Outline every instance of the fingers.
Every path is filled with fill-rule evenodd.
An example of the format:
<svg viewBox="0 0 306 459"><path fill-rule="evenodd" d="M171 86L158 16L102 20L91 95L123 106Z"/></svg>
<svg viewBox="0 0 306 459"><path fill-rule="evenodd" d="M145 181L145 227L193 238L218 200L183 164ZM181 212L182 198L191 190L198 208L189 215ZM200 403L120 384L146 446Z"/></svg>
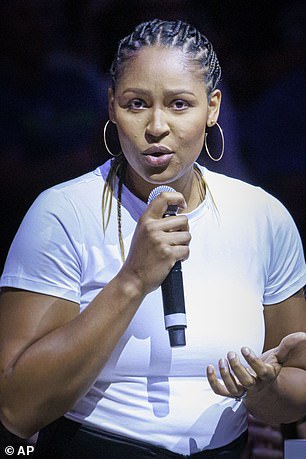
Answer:
<svg viewBox="0 0 306 459"><path fill-rule="evenodd" d="M302 332L297 332L288 335L284 338L283 338L278 347L278 350L276 351L276 355L280 363L282 363L286 362L289 356L289 353L295 349L300 343L306 343L306 333Z"/></svg>
<svg viewBox="0 0 306 459"><path fill-rule="evenodd" d="M220 372L224 385L225 386L227 390L229 395L233 397L238 397L242 395L245 391L246 386L241 384L234 374L232 372L226 359L220 359L219 364L219 368ZM251 383L254 380L252 379L251 379ZM248 376L251 378L250 375Z"/></svg>
<svg viewBox="0 0 306 459"><path fill-rule="evenodd" d="M266 382L271 381L275 379L277 375L274 366L264 362L261 358L257 357L255 353L248 348L244 346L241 351L243 355L249 366L249 368L245 367L241 362L239 358L236 353L230 352L228 353L228 357L231 368L235 376L238 380L245 388L249 389L256 385L258 381L262 382Z"/></svg>
<svg viewBox="0 0 306 459"><path fill-rule="evenodd" d="M168 206L175 205L182 209L186 208L186 203L182 194L175 192L163 192L151 202L147 209L141 217L139 223L145 227L147 232L149 233L153 230L168 232L189 231L188 219L186 215L180 215L163 218L163 217L167 210Z"/></svg>
<svg viewBox="0 0 306 459"><path fill-rule="evenodd" d="M188 219L186 215L181 215L164 218L163 217L169 205L176 205L181 208L185 208L186 204L183 196L179 193L174 192L172 193L163 193L151 202L151 203L138 221L131 243L130 249L126 260L122 268L131 272L139 279L142 291L146 294L158 288L166 277L171 269L177 261L183 261L187 259L189 255L189 245L191 238L189 231Z"/></svg>
<svg viewBox="0 0 306 459"><path fill-rule="evenodd" d="M189 232L188 220L186 216L178 216L176 217L170 217L158 220L144 219L142 216L139 222L139 229L145 238L146 244L150 246L161 259L168 258L168 257L173 258L174 262L178 259L182 259L181 257L177 258L176 252L178 247L181 247L181 249L184 254L184 260L189 253L189 249L187 250L191 240L191 235Z"/></svg>
<svg viewBox="0 0 306 459"><path fill-rule="evenodd" d="M214 392L219 395L227 397L231 395L227 389L221 382L217 377L215 369L213 365L208 365L207 370L207 377L210 385Z"/></svg>
<svg viewBox="0 0 306 459"><path fill-rule="evenodd" d="M189 255L189 251L188 247L191 240L191 236L189 232L189 228L188 219L186 215L171 216L163 219L163 216L169 205L178 205L185 208L186 203L181 193L164 192L151 202L148 208L139 221L139 226L147 242L150 241L150 245L156 252L161 260L168 259L171 267L178 260L183 260L187 259Z"/></svg>
<svg viewBox="0 0 306 459"><path fill-rule="evenodd" d="M158 218L156 219L162 218L165 213L169 205L174 205L178 206L178 208L183 210L187 208L187 205L183 195L177 192L163 192L152 201L148 207L147 214L152 218Z"/></svg>
<svg viewBox="0 0 306 459"><path fill-rule="evenodd" d="M188 231L189 229L188 218L184 215L179 215L177 216L173 216L158 220L158 222L154 221L157 226L155 227L166 232Z"/></svg>
<svg viewBox="0 0 306 459"><path fill-rule="evenodd" d="M251 387L255 384L256 378L257 377L252 374L251 374L250 370L245 367L241 362L239 358L236 353L232 352L229 352L227 356L231 370L235 376L235 377L242 386L247 389Z"/></svg>
<svg viewBox="0 0 306 459"><path fill-rule="evenodd" d="M161 252L161 257L165 257L164 258L169 260L169 269L171 269L177 261L184 261L188 259L190 251L188 245L177 245L170 248L166 247L164 249L162 253Z"/></svg>
<svg viewBox="0 0 306 459"><path fill-rule="evenodd" d="M224 358L219 361L219 368L222 380L222 381L218 379L215 369L212 365L208 365L207 370L207 377L210 385L214 392L219 395L227 397L235 397L239 398L245 391L245 389L238 381L231 372L227 362Z"/></svg>
<svg viewBox="0 0 306 459"><path fill-rule="evenodd" d="M230 397L238 397L246 390L251 390L258 389L263 386L263 384L274 380L276 376L276 373L273 366L266 363L256 356L254 352L245 347L246 348L242 348L242 353L249 366L248 368L241 362L237 354L233 352L229 352L227 355L227 359L220 359L218 364L221 378L221 380L217 378L215 369L211 364L207 368L207 377L210 385L214 392L220 395Z"/></svg>
<svg viewBox="0 0 306 459"><path fill-rule="evenodd" d="M252 371L254 376L262 381L270 381L276 378L275 368L271 365L266 363L259 357L257 357L255 353L247 347L243 347L241 350L243 356L249 365L250 369L249 371Z"/></svg>

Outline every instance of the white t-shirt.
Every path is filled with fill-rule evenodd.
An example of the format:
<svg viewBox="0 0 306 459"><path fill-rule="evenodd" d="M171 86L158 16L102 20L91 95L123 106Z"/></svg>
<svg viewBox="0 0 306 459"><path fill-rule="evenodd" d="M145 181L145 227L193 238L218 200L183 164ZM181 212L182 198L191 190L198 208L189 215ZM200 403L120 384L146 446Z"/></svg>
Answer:
<svg viewBox="0 0 306 459"><path fill-rule="evenodd" d="M231 442L247 428L246 410L243 404L214 394L206 380L205 369L208 364L214 364L230 350L239 352L242 345L249 345L256 353L261 354L264 338L263 306L280 302L298 291L306 282L305 264L301 242L295 226L286 209L275 199L261 189L201 168L209 189L204 202L188 216L191 235L190 258L182 263L187 322L185 347L171 349L165 328L160 288L146 296L90 391L66 415L87 425L155 444L181 454L192 454L203 449L215 448ZM109 161L93 172L45 191L37 199L25 217L11 247L1 280L1 286L9 286L56 296L80 303L81 311L116 274L122 265L118 238L116 196L114 197L110 221L105 235L103 234L101 202L104 180L109 169ZM126 254L139 217L147 206L123 186L122 201L122 230Z"/></svg>

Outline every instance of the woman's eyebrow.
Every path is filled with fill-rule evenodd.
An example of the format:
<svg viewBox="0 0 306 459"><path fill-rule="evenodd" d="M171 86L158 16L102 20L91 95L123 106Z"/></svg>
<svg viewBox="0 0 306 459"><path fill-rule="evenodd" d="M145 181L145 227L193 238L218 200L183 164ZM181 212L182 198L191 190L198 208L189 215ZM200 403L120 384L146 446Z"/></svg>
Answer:
<svg viewBox="0 0 306 459"><path fill-rule="evenodd" d="M131 87L133 88L128 88L123 91L122 95L126 95L124 94L131 92L139 94L148 95L152 94L150 93L152 92L144 89L139 88L135 88Z"/></svg>
<svg viewBox="0 0 306 459"><path fill-rule="evenodd" d="M165 92L170 95L174 95L175 97L175 95L186 94L190 95L195 96L194 92L191 91L186 89L172 89L174 90L169 90Z"/></svg>
<svg viewBox="0 0 306 459"><path fill-rule="evenodd" d="M177 89L173 89L165 90L165 92L167 95L171 95L176 96L182 94L186 94L190 95L195 96L194 92L191 91L183 88L179 88ZM131 92L139 94L147 95L151 95L152 93L151 91L140 88L136 88L133 87L129 88L128 88L123 91L122 95L124 95L127 93Z"/></svg>

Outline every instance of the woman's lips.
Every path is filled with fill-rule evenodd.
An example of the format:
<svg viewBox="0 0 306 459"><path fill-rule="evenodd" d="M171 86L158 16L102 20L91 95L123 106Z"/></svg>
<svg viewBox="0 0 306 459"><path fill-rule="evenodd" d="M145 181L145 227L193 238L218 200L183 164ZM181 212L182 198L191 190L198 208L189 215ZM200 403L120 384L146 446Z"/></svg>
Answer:
<svg viewBox="0 0 306 459"><path fill-rule="evenodd" d="M168 147L160 145L152 146L143 152L143 155L147 164L152 166L156 166L163 167L167 166L171 160L171 159L174 154L175 153L168 148Z"/></svg>

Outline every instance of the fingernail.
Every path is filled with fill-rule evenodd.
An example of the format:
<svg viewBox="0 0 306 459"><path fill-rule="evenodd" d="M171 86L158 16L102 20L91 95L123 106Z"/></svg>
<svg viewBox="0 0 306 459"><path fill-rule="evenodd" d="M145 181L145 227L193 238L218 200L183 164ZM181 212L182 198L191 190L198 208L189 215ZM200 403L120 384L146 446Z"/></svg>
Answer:
<svg viewBox="0 0 306 459"><path fill-rule="evenodd" d="M224 370L228 369L227 368L225 361L226 360L222 358L222 359L219 360L219 367Z"/></svg>
<svg viewBox="0 0 306 459"><path fill-rule="evenodd" d="M235 353L231 351L231 352L228 353L228 359L231 360L236 358L236 354Z"/></svg>
<svg viewBox="0 0 306 459"><path fill-rule="evenodd" d="M209 365L208 365L207 369L207 373L209 374L213 374L214 373L214 369L213 366Z"/></svg>
<svg viewBox="0 0 306 459"><path fill-rule="evenodd" d="M250 355L250 349L247 347L243 347L242 350L243 354L246 356Z"/></svg>

